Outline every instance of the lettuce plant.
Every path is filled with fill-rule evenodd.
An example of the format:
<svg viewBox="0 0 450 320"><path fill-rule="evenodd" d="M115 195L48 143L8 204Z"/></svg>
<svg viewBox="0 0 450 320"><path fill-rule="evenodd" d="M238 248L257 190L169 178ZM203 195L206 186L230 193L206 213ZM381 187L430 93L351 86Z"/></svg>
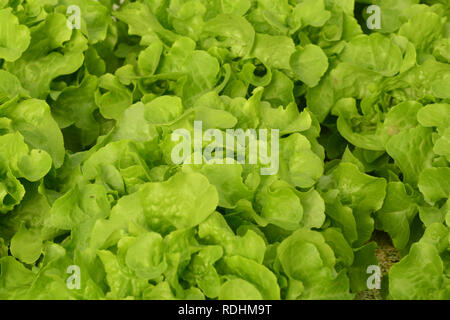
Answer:
<svg viewBox="0 0 450 320"><path fill-rule="evenodd" d="M122 0L0 0L0 299L354 299L368 289L379 289L384 299L450 299L450 3L446 0ZM256 137L253 146L277 157L277 171L262 175L270 165L263 157L256 162L249 158L250 144L231 145L219 137L232 130L250 132L276 130L279 136ZM387 233L401 260L372 283L372 270L378 270L374 233ZM217 138L192 142L191 156L202 161L173 161L176 131L194 135L198 121ZM228 161L211 161L224 156Z"/></svg>

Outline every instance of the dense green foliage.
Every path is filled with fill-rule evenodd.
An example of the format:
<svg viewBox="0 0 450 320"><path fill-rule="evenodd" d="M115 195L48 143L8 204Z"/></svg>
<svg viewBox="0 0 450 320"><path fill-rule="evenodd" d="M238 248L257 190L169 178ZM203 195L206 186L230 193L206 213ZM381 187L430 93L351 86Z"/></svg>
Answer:
<svg viewBox="0 0 450 320"><path fill-rule="evenodd" d="M358 292L367 290L368 266L378 264L372 235L376 229L388 233L402 257L383 278L380 291L386 299L450 299L450 3L446 0L263 0L147 0L129 1L97 0L0 0L0 299L353 299ZM180 128L192 131L194 120L201 120L205 128L280 129L279 170L276 175L260 175L261 164L173 164L171 132ZM382 29L368 30L366 6L379 5ZM79 289L67 286L70 265L80 267L81 283ZM80 7L80 29L67 27L68 20L74 23L72 6Z"/></svg>

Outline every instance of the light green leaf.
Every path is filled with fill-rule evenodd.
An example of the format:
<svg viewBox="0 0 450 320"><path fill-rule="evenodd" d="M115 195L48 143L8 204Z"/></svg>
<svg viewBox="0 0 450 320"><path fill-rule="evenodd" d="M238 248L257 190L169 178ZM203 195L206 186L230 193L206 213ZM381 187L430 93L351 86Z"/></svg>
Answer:
<svg viewBox="0 0 450 320"><path fill-rule="evenodd" d="M322 76L324 75L328 68L328 58L320 47L315 45L309 44L302 48L297 48L296 52L291 55L290 64L293 71L298 79L305 83L310 87L315 87L319 82Z"/></svg>

